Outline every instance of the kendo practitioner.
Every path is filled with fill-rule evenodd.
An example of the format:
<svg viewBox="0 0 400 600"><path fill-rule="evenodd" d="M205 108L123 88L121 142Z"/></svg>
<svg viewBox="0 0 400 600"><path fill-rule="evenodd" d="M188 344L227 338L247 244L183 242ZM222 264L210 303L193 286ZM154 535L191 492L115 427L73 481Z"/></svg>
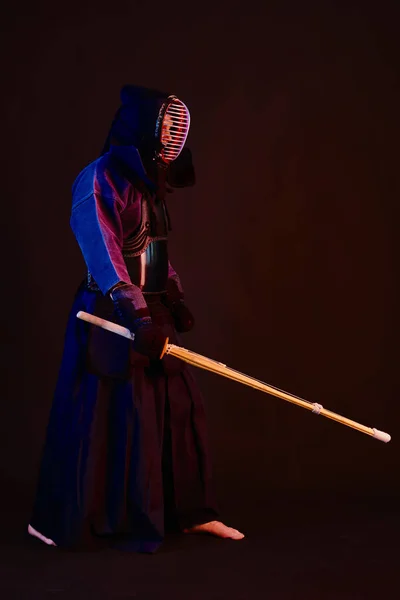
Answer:
<svg viewBox="0 0 400 600"><path fill-rule="evenodd" d="M169 262L167 241L170 224L166 201L168 191L194 184L195 177L190 150L184 147L190 124L189 109L176 96L135 86L125 86L121 91L121 105L115 116L101 156L82 171L73 184L71 226L87 267L87 273L77 292L67 325L63 356L47 430L33 509L28 530L30 534L50 545L71 548L110 545L132 551L153 552L161 545L166 529L191 533L204 532L224 538L241 539L244 535L219 521L212 481L203 402L188 365L176 358L166 355L160 359L166 338L179 345L179 335L192 329L195 320L186 305L179 277ZM85 311L129 328L135 337L133 342L75 318L79 311Z"/></svg>

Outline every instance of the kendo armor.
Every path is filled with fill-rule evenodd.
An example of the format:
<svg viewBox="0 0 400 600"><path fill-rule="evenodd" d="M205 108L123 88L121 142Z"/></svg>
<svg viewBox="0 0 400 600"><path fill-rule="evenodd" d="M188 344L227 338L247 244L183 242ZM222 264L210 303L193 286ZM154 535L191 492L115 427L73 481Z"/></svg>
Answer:
<svg viewBox="0 0 400 600"><path fill-rule="evenodd" d="M122 252L129 275L133 284L140 288L143 294L154 294L166 292L168 279L168 249L167 244L168 224L165 206L163 201L157 199L153 200L143 194L142 201L142 215L140 225L136 232L124 241Z"/></svg>

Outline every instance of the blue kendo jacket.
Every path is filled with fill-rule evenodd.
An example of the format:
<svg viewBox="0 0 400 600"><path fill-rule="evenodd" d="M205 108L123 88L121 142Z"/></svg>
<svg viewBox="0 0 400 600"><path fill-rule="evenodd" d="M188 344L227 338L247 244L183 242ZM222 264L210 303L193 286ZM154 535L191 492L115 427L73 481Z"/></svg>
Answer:
<svg viewBox="0 0 400 600"><path fill-rule="evenodd" d="M109 151L83 169L74 182L72 190L72 208L70 224L81 250L89 272L104 295L119 282L133 283L130 278L122 252L124 241L136 231L141 221L142 199L144 193L155 193L155 185L148 178L137 150L134 146L111 146ZM183 297L183 292L178 275L169 262L168 280L176 287L178 293ZM141 185L134 185L131 177L126 177L126 169L118 168L122 165L128 168ZM141 305L145 306L143 294L142 299Z"/></svg>

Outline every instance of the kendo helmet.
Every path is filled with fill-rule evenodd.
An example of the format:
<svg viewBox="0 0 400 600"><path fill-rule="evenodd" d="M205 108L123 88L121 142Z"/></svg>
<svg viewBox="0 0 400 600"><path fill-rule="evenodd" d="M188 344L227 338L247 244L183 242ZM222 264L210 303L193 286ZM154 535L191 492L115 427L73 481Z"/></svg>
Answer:
<svg viewBox="0 0 400 600"><path fill-rule="evenodd" d="M120 92L121 104L114 118L103 153L109 149L110 143L116 143L122 145L134 145L138 150L144 160L152 158L167 165L177 159L181 152L186 141L190 126L190 114L186 105L174 95L164 93L157 90L131 85L125 85Z"/></svg>
<svg viewBox="0 0 400 600"><path fill-rule="evenodd" d="M148 171L152 171L152 165L156 165L168 171L167 179L172 187L183 187L194 184L195 178L191 154L189 148L184 148L190 126L190 113L186 104L175 95L135 85L127 85L122 88L120 93L121 105L115 116L105 145L102 154L109 150L111 144L134 146L138 151L145 167Z"/></svg>

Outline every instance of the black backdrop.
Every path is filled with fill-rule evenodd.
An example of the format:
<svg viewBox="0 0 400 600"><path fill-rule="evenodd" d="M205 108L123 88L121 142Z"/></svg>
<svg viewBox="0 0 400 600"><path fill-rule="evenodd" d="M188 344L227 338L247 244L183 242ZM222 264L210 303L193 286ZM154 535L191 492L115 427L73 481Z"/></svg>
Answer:
<svg viewBox="0 0 400 600"><path fill-rule="evenodd" d="M120 86L129 82L173 91L188 103L193 118L189 141L195 157L198 182L194 189L176 192L170 201L173 229L170 244L172 261L184 283L187 300L197 318L197 328L185 337L186 346L363 423L392 433L393 441L387 445L273 398L203 372L197 372L206 400L217 483L222 504L256 497L262 502L272 494L286 490L354 494L372 493L396 494L400 487L397 322L398 303L397 270L399 106L397 49L397 2L329 2L156 2L91 3L54 7L54 3L8 7L2 18L2 117L2 193L3 369L0 466L5 483L32 492L61 354L67 314L85 267L69 226L71 184L79 171L99 153L119 99Z"/></svg>

